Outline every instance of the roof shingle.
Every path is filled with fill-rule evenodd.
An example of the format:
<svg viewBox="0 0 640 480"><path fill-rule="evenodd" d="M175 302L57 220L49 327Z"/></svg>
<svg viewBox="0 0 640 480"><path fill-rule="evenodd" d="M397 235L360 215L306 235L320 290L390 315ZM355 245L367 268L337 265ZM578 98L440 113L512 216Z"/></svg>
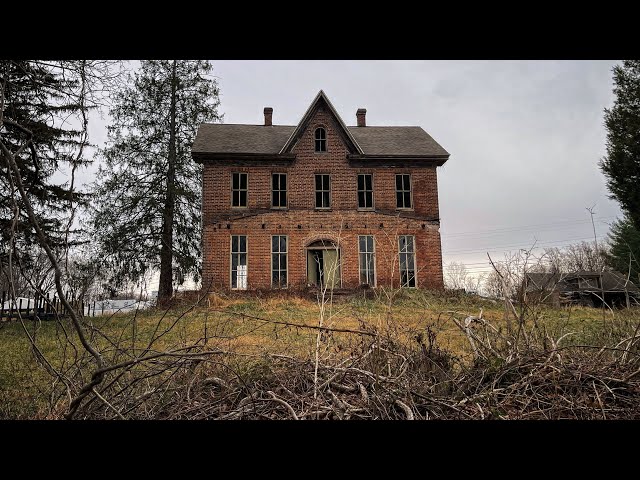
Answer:
<svg viewBox="0 0 640 480"><path fill-rule="evenodd" d="M294 131L295 126L275 125L271 126L235 124L205 124L200 125L192 147L192 153L229 153L262 154L277 154ZM349 130L362 149L365 155L416 156L439 156L448 155L448 152L420 127L416 126L369 126L365 127L349 126Z"/></svg>

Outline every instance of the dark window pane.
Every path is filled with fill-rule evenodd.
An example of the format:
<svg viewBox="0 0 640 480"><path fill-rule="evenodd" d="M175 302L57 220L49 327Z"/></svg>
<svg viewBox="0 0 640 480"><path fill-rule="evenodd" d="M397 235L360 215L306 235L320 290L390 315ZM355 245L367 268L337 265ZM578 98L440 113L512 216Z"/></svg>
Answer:
<svg viewBox="0 0 640 480"><path fill-rule="evenodd" d="M408 236L406 237L407 251L412 252L414 251L413 238L412 236Z"/></svg>
<svg viewBox="0 0 640 480"><path fill-rule="evenodd" d="M237 252L238 250L238 237L236 236L232 236L232 252Z"/></svg>
<svg viewBox="0 0 640 480"><path fill-rule="evenodd" d="M322 193L320 192L316 192L316 208L318 208L322 207Z"/></svg>
<svg viewBox="0 0 640 480"><path fill-rule="evenodd" d="M274 271L278 270L279 261L278 260L278 254L273 254L272 257L272 268Z"/></svg>
<svg viewBox="0 0 640 480"><path fill-rule="evenodd" d="M279 272L275 270L272 273L272 281L275 286L277 286L279 282Z"/></svg>
<svg viewBox="0 0 640 480"><path fill-rule="evenodd" d="M406 192L402 195L404 195L404 208L411 208L411 196L410 192Z"/></svg>
<svg viewBox="0 0 640 480"><path fill-rule="evenodd" d="M239 206L239 192L236 190L235 189L232 193L232 206Z"/></svg>
<svg viewBox="0 0 640 480"><path fill-rule="evenodd" d="M277 236L273 236L272 239L272 252L277 252L278 246L278 238Z"/></svg>
<svg viewBox="0 0 640 480"><path fill-rule="evenodd" d="M240 236L239 239L239 244L240 252L246 252L246 236Z"/></svg>
<svg viewBox="0 0 640 480"><path fill-rule="evenodd" d="M239 253L239 265L243 265L246 266L247 256L245 253L241 253L240 255Z"/></svg>
<svg viewBox="0 0 640 480"><path fill-rule="evenodd" d="M330 205L330 197L329 192L323 192L323 207L328 208Z"/></svg>
<svg viewBox="0 0 640 480"><path fill-rule="evenodd" d="M315 178L315 189L317 190L321 190L322 188L322 175L316 175Z"/></svg>
<svg viewBox="0 0 640 480"><path fill-rule="evenodd" d="M402 190L402 176L400 175L396 175L396 190Z"/></svg>
<svg viewBox="0 0 640 480"><path fill-rule="evenodd" d="M373 236L367 236L367 251L369 252L373 252Z"/></svg>
<svg viewBox="0 0 640 480"><path fill-rule="evenodd" d="M397 208L403 208L403 203L402 198L403 200L403 195L401 192L397 192L396 195L397 204Z"/></svg>
<svg viewBox="0 0 640 480"><path fill-rule="evenodd" d="M247 189L247 174L240 174L240 188L243 189Z"/></svg>
<svg viewBox="0 0 640 480"><path fill-rule="evenodd" d="M279 175L277 174L273 174L272 177L272 189L274 190L278 190L279 188Z"/></svg>
<svg viewBox="0 0 640 480"><path fill-rule="evenodd" d="M330 176L328 175L323 175L323 189L325 190L329 190L330 188Z"/></svg>
<svg viewBox="0 0 640 480"><path fill-rule="evenodd" d="M280 283L282 287L286 287L287 285L287 273L288 272L284 271L280 273Z"/></svg>
<svg viewBox="0 0 640 480"><path fill-rule="evenodd" d="M366 238L368 238L364 236L360 236L359 239L359 250L362 252L366 251Z"/></svg>
<svg viewBox="0 0 640 480"><path fill-rule="evenodd" d="M240 205L238 206L247 206L247 192L242 190L240 192Z"/></svg>
<svg viewBox="0 0 640 480"><path fill-rule="evenodd" d="M365 186L365 175L358 175L358 190L364 190Z"/></svg>
<svg viewBox="0 0 640 480"><path fill-rule="evenodd" d="M366 208L365 195L365 193L363 192L358 192L358 207L361 208Z"/></svg>
<svg viewBox="0 0 640 480"><path fill-rule="evenodd" d="M238 258L240 257L236 254L237 255L232 255L232 270L237 270L238 262Z"/></svg>
<svg viewBox="0 0 640 480"><path fill-rule="evenodd" d="M287 259L285 254L280 254L280 270L286 270L287 265Z"/></svg>
<svg viewBox="0 0 640 480"><path fill-rule="evenodd" d="M287 178L286 174L281 174L280 177L280 187L282 190L286 190L287 186Z"/></svg>
<svg viewBox="0 0 640 480"><path fill-rule="evenodd" d="M368 174L369 175L365 175L365 181L366 179L365 188L368 190L372 190L372 175Z"/></svg>
<svg viewBox="0 0 640 480"><path fill-rule="evenodd" d="M280 206L279 203L279 193L275 191L273 191L272 194L272 205L275 206Z"/></svg>
<svg viewBox="0 0 640 480"><path fill-rule="evenodd" d="M232 271L232 276L231 274L232 280L232 288L237 288L237 273L236 271Z"/></svg>
<svg viewBox="0 0 640 480"><path fill-rule="evenodd" d="M237 190L239 187L239 175L234 173L232 176L233 180L232 179L233 189Z"/></svg>
<svg viewBox="0 0 640 480"><path fill-rule="evenodd" d="M286 191L281 191L280 194L280 205L278 206L285 207L287 206L287 195Z"/></svg>
<svg viewBox="0 0 640 480"><path fill-rule="evenodd" d="M372 192L366 192L365 197L365 208L371 208L372 206Z"/></svg>
<svg viewBox="0 0 640 480"><path fill-rule="evenodd" d="M286 239L287 241L286 236L280 236L280 252L286 252L287 250Z"/></svg>

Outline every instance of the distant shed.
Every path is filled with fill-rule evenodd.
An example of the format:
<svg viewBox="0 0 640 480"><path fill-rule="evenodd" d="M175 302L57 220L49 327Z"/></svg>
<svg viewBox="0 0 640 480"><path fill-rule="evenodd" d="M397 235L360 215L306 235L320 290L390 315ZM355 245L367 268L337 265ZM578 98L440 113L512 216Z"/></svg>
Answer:
<svg viewBox="0 0 640 480"><path fill-rule="evenodd" d="M596 272L590 271L580 271L571 273L528 273L525 278L525 288L528 296L534 295L544 302L557 306L569 304L577 304L587 306L600 307L604 298L605 303L612 307L623 307L633 305L640 305L640 289L622 274L615 271Z"/></svg>

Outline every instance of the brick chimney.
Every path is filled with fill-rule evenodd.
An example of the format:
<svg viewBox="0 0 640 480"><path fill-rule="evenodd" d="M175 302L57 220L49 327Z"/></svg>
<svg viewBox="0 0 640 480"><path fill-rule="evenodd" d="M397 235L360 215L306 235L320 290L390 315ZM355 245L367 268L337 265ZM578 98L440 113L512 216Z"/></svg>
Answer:
<svg viewBox="0 0 640 480"><path fill-rule="evenodd" d="M265 107L264 110L264 125L267 126L272 126L272 120L273 108L269 107Z"/></svg>
<svg viewBox="0 0 640 480"><path fill-rule="evenodd" d="M359 108L356 113L357 119L357 126L360 127L365 127L366 125L366 112L367 110L363 108Z"/></svg>

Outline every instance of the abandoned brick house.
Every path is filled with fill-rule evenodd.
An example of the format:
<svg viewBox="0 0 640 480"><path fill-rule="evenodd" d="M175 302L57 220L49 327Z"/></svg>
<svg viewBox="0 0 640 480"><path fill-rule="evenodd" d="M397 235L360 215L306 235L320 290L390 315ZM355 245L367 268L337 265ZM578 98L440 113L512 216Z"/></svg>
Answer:
<svg viewBox="0 0 640 480"><path fill-rule="evenodd" d="M201 124L191 151L194 160L203 164L203 284L204 289L255 289L311 287L350 288L383 285L443 289L439 210L436 168L447 161L449 154L421 128L416 126L366 126L365 109L357 110L357 126L347 127L324 93L320 91L298 124L294 126L272 124L273 108L264 108L264 125L228 124Z"/></svg>

